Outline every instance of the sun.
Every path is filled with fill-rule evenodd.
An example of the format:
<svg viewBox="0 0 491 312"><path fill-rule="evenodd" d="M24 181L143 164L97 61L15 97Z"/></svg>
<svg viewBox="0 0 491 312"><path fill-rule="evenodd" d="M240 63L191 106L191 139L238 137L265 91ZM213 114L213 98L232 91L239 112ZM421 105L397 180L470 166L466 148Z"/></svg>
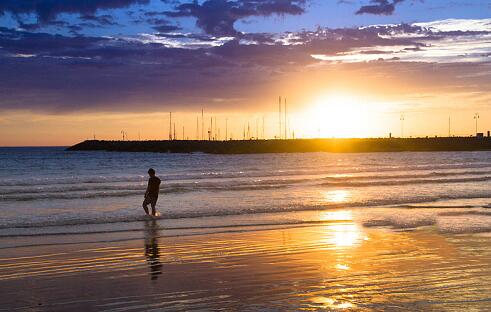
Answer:
<svg viewBox="0 0 491 312"><path fill-rule="evenodd" d="M313 137L336 137L340 138L357 137L366 137L366 135L373 127L373 112L370 110L371 106L367 100L354 95L338 94L328 94L326 95L321 95L315 98L307 110L307 115L305 120Z"/></svg>

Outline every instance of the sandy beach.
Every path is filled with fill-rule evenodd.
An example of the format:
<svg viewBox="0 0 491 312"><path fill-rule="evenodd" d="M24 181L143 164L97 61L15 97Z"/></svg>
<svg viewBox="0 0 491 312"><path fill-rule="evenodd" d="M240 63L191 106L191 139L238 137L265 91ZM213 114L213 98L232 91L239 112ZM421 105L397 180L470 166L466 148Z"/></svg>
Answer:
<svg viewBox="0 0 491 312"><path fill-rule="evenodd" d="M203 310L245 311L343 310L358 311L485 311L491 304L491 240L488 234L443 234L434 225L400 230L388 227L367 227L354 220L349 220L350 212L345 210L337 212L338 217L320 221L316 224L309 223L286 226L265 226L226 228L214 228L214 233L202 234L190 231L178 235L159 226L159 221L141 221L141 238L135 239L128 235L91 234L89 239L81 234L58 236L65 243L23 247L13 247L0 250L0 311L180 311ZM84 240L96 242L79 243Z"/></svg>

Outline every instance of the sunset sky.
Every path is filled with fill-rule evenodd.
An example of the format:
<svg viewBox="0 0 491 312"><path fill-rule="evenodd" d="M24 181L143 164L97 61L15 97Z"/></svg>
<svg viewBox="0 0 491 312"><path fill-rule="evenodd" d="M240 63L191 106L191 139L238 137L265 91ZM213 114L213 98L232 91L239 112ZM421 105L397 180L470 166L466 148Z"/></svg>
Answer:
<svg viewBox="0 0 491 312"><path fill-rule="evenodd" d="M278 96L287 97L289 130L299 137L367 137L404 136L448 135L449 127L452 135L472 135L475 131L474 113L479 112L478 132L491 131L491 1L389 0L200 0L35 0L29 1L5 0L0 2L0 146L47 145L71 145L87 138L119 139L123 129L131 139L162 139L168 137L169 110L173 112L179 139L185 126L185 136L194 139L196 135L196 118L204 108L206 128L212 116L217 118L223 139L226 118L229 137L242 138L244 126L249 125L253 136L265 120L265 135L270 138L278 134Z"/></svg>

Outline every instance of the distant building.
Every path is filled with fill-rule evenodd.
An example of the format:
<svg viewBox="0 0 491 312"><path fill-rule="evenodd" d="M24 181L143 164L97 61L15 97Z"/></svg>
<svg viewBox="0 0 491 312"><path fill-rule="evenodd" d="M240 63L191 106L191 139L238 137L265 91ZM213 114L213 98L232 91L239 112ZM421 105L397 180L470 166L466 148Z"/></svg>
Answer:
<svg viewBox="0 0 491 312"><path fill-rule="evenodd" d="M484 137L484 133L476 133L476 137L479 138L483 138Z"/></svg>

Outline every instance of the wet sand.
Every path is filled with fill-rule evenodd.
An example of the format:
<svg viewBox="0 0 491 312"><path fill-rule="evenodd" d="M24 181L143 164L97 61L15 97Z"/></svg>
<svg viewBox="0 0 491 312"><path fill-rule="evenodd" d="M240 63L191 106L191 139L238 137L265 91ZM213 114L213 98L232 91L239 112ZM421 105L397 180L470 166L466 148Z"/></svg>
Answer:
<svg viewBox="0 0 491 312"><path fill-rule="evenodd" d="M145 239L132 239L115 242L104 242L104 233L98 242L9 248L0 250L0 311L180 311L203 310L248 311L340 310L361 311L486 311L491 305L491 237L487 234L441 234L432 226L401 231L380 227L364 227L356 222L341 220L299 227L259 229L244 231L170 237L152 221L141 222Z"/></svg>

